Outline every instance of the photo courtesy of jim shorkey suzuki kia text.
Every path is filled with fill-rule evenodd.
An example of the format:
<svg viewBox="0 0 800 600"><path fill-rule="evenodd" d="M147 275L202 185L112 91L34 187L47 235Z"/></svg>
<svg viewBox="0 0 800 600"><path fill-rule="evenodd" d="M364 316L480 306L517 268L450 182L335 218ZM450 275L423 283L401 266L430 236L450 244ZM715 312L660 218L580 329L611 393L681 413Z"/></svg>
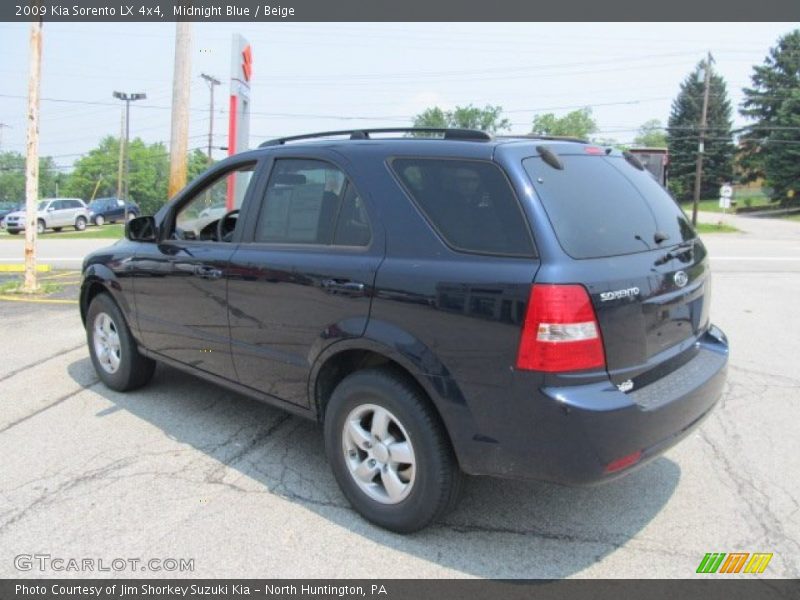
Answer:
<svg viewBox="0 0 800 600"><path fill-rule="evenodd" d="M134 585L122 583L112 583L88 585L74 584L20 584L15 584L15 592L19 597L49 595L64 597L132 598L147 597L218 597L231 595L236 596L289 596L352 597L385 598L390 596L386 584L374 583L367 585L355 585L273 584L265 583L259 587L243 584L212 584L208 585L172 583L168 584L159 584L139 583Z"/></svg>
<svg viewBox="0 0 800 600"><path fill-rule="evenodd" d="M579 0L544 5L424 2L290 0L286 5L250 1L88 0L0 4L0 55L6 57L0 106L0 598L304 598L489 599L545 593L598 600L631 586L631 594L719 600L732 579L758 599L800 595L800 487L797 443L800 324L800 55L799 3L716 7L686 0L628 6ZM603 24L567 20L601 11Z"/></svg>

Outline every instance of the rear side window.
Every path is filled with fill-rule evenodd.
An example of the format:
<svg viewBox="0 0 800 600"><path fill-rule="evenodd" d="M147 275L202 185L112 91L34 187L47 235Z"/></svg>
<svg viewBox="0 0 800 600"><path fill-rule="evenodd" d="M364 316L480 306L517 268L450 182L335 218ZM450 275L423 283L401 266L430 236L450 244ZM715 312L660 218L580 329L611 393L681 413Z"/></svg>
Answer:
<svg viewBox="0 0 800 600"><path fill-rule="evenodd" d="M620 156L558 155L564 170L554 169L537 156L523 160L523 165L547 213L562 247L573 258L589 258L630 254L673 245L692 238L695 234L681 209L663 188L645 171L638 170ZM667 235L667 239L658 245L655 239L656 233Z"/></svg>
<svg viewBox="0 0 800 600"><path fill-rule="evenodd" d="M352 246L367 246L371 238L370 228L364 203L344 173L334 165L319 160L301 159L282 159L277 161L271 175L258 219L255 238L255 242Z"/></svg>
<svg viewBox="0 0 800 600"><path fill-rule="evenodd" d="M399 158L391 161L391 165L406 191L433 226L449 245L458 250L474 253L530 257L534 255L530 232L522 210L503 172L494 164L482 161L412 158Z"/></svg>

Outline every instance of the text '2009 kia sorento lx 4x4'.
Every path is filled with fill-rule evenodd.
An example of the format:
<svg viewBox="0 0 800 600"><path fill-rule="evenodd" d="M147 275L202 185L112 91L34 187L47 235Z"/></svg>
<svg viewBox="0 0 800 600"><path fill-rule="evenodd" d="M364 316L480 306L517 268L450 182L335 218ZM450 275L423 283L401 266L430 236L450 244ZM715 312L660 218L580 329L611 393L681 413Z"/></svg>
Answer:
<svg viewBox="0 0 800 600"><path fill-rule="evenodd" d="M364 130L282 138L219 162L153 216L129 221L125 239L85 258L80 306L92 360L103 383L116 390L131 390L148 382L158 361L323 423L327 457L343 493L358 512L371 521L394 531L410 532L428 525L456 501L462 473L584 484L609 480L647 462L687 434L707 415L722 393L728 354L727 338L709 320L710 273L706 250L678 206L632 155L576 141L539 138L501 139L470 130Z"/></svg>

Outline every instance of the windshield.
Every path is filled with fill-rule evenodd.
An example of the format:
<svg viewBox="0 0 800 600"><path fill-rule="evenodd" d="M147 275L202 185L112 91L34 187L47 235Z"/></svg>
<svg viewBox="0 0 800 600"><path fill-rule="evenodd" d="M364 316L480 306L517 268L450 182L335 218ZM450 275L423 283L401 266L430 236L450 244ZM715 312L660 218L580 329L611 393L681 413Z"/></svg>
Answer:
<svg viewBox="0 0 800 600"><path fill-rule="evenodd" d="M658 248L668 248L695 237L695 233L679 206L648 172L637 169L620 156L558 155L564 170L551 167L540 157L533 157L523 160L523 165L547 213L562 247L573 258L590 258L630 254Z"/></svg>
<svg viewBox="0 0 800 600"><path fill-rule="evenodd" d="M42 202L41 201L36 209L40 211L45 210L49 203L49 201L43 201Z"/></svg>

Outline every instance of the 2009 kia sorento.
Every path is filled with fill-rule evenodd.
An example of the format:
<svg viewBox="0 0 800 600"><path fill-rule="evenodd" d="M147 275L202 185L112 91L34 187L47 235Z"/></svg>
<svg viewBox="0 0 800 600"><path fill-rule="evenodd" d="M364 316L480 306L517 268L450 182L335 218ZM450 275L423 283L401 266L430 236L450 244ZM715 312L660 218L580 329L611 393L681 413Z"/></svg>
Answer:
<svg viewBox="0 0 800 600"><path fill-rule="evenodd" d="M90 255L84 262L80 308L93 364L103 382L115 390L132 390L148 382L158 361L323 423L327 456L345 497L368 520L395 531L410 532L426 526L456 502L462 473L539 479L574 484L605 481L646 462L687 434L707 415L722 393L728 354L727 338L709 320L710 275L706 250L678 206L632 155L574 140L538 138L498 138L471 130L360 130L282 138L219 162L154 215L129 221L125 240Z"/></svg>

